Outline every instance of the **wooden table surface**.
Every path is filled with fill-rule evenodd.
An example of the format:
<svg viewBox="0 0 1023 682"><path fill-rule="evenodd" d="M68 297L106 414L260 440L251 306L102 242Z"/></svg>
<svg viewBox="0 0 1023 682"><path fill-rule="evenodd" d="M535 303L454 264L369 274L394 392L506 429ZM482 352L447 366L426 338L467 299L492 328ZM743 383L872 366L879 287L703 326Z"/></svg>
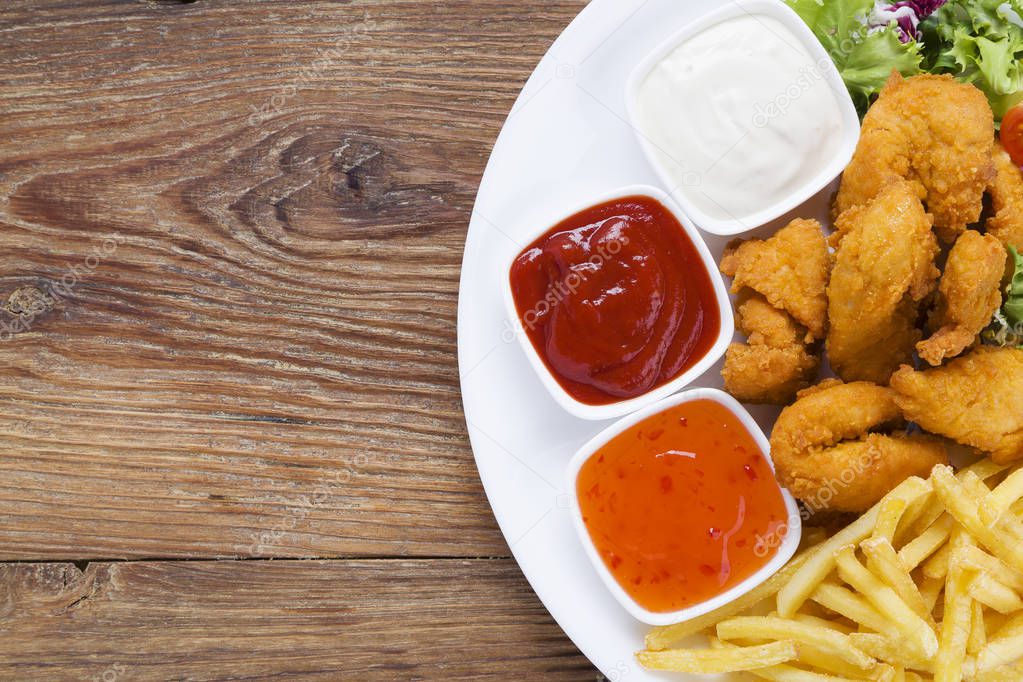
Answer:
<svg viewBox="0 0 1023 682"><path fill-rule="evenodd" d="M475 470L462 415L456 357L456 304L462 248L472 203L488 154L515 96L542 54L584 4L581 0L286 0L4 0L0 19L0 679L216 679L294 676L306 679L601 679L556 626L525 582L495 523Z"/></svg>

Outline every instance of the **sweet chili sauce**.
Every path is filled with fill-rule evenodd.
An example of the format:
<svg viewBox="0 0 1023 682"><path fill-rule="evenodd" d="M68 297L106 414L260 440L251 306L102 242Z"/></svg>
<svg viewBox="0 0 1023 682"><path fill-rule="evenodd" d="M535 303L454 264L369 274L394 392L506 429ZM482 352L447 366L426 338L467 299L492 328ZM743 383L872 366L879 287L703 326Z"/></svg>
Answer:
<svg viewBox="0 0 1023 682"><path fill-rule="evenodd" d="M709 352L720 332L720 318L711 277L693 243L672 213L658 201L648 196L631 196L600 204L566 219L535 240L514 261L509 276L517 312L530 341L554 377L569 394L584 404L605 405L643 394L676 378Z"/></svg>
<svg viewBox="0 0 1023 682"><path fill-rule="evenodd" d="M577 477L577 494L583 521L602 561L627 594L649 612L671 612L705 601L737 585L771 560L787 531L787 510L773 471L749 431L727 407L706 398L671 407L625 430L593 454L583 465Z"/></svg>

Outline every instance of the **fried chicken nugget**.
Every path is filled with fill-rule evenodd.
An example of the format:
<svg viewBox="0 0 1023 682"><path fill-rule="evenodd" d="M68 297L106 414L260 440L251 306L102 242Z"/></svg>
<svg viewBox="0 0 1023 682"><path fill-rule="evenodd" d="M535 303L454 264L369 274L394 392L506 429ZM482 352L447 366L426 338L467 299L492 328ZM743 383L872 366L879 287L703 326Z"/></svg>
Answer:
<svg viewBox="0 0 1023 682"><path fill-rule="evenodd" d="M803 345L796 345L780 348L773 348L768 346L733 343L727 348L722 374L726 391L737 399L744 402L782 405L791 401L798 391L808 386L816 375L820 361L818 357L809 353Z"/></svg>
<svg viewBox="0 0 1023 682"><path fill-rule="evenodd" d="M801 345L805 339L807 330L784 311L774 307L762 295L746 290L739 296L736 318L736 325L740 332L748 337L748 342L753 345L763 345L779 348L797 344Z"/></svg>
<svg viewBox="0 0 1023 682"><path fill-rule="evenodd" d="M991 200L993 214L986 222L985 226L988 233L996 237L1005 245L1011 245L1023 251L1023 173L1000 144L995 143L993 159L995 175L988 189Z"/></svg>
<svg viewBox="0 0 1023 682"><path fill-rule="evenodd" d="M952 243L961 231L980 218L984 191L994 174L991 158L994 138L993 114L985 95L973 85L958 82L948 75L923 74L906 79L894 71L878 97L864 117L860 139L853 157L843 176L833 210L835 217L855 206L867 203L893 182L903 179L911 181L934 218L934 227L943 242Z"/></svg>
<svg viewBox="0 0 1023 682"><path fill-rule="evenodd" d="M924 435L885 435L871 431L886 427L898 428L904 423L892 389L867 382L843 383L832 379L801 392L797 401L782 411L771 434L771 453L779 480L786 487L812 511L824 509L851 512L864 512L906 478L915 475L926 477L935 464L948 462L947 450L942 440Z"/></svg>
<svg viewBox="0 0 1023 682"><path fill-rule="evenodd" d="M933 263L939 248L931 227L931 221L909 183L901 182L889 186L867 205L855 207L839 216L837 227L842 237L827 290L829 323L827 349L833 370L846 381L865 380L884 385L898 365L910 360L916 343L922 337L917 325L921 302L933 292L939 272Z"/></svg>
<svg viewBox="0 0 1023 682"><path fill-rule="evenodd" d="M939 284L937 302L930 319L930 327L936 331L927 339L918 343L916 347L920 357L933 366L940 365L945 358L957 356L974 343L980 333L989 323L1002 301L1001 282L1006 269L1007 253L1001 242L995 237L967 229L959 238L951 250Z"/></svg>
<svg viewBox="0 0 1023 682"><path fill-rule="evenodd" d="M730 244L722 259L720 268L723 273L733 278L732 291L738 293L746 286L764 296L771 305L785 311L807 329L812 340L823 338L825 331L827 301L825 293L831 260L820 224L814 220L795 219L767 240L754 239Z"/></svg>
<svg viewBox="0 0 1023 682"><path fill-rule="evenodd" d="M990 454L995 462L1004 463L1023 458L1023 349L982 346L944 366L918 372L905 365L892 376L891 386L896 393L895 400L907 419L916 422L925 430L942 435Z"/></svg>
<svg viewBox="0 0 1023 682"><path fill-rule="evenodd" d="M803 341L806 336L806 329L797 323L786 313L773 307L765 298L755 293L749 293L741 299L737 308L736 323L740 331L748 337L747 344L732 343L726 352L722 375L726 391L738 399L746 402L780 404L790 402L799 390L810 385L817 372L820 360L818 355L809 352Z"/></svg>

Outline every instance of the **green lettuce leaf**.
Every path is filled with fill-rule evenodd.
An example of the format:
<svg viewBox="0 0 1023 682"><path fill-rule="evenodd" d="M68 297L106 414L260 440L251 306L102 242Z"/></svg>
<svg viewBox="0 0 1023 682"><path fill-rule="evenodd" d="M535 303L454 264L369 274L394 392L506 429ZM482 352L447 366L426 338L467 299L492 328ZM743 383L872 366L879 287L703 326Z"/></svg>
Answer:
<svg viewBox="0 0 1023 682"><path fill-rule="evenodd" d="M851 43L858 40L865 28L866 16L873 6L873 0L788 0L788 3L811 29L818 39L833 58L849 50Z"/></svg>
<svg viewBox="0 0 1023 682"><path fill-rule="evenodd" d="M1023 256L1011 245L1008 249L1013 259L1015 270L1006 290L1007 297L1002 309L1007 322L1018 329L1023 323Z"/></svg>
<svg viewBox="0 0 1023 682"><path fill-rule="evenodd" d="M986 94L996 117L999 121L1008 109L1023 99L1023 69L1020 64L1023 50L1023 0L950 0L921 24L925 70L937 73L950 73L958 79L975 85Z"/></svg>
<svg viewBox="0 0 1023 682"><path fill-rule="evenodd" d="M919 73L922 57L915 42L901 43L895 29L890 27L881 31L869 33L849 51L845 58L838 66L840 72L856 104L864 110L869 105L870 97L880 91L894 69L907 76Z"/></svg>
<svg viewBox="0 0 1023 682"><path fill-rule="evenodd" d="M1023 96L1023 68L1019 62L1023 55L1023 31L997 39L971 35L962 27L957 27L954 31L952 43L946 54L953 59L958 69L955 74L960 80L974 84L986 94L991 104L996 118L1001 119L1005 112Z"/></svg>
<svg viewBox="0 0 1023 682"><path fill-rule="evenodd" d="M965 28L971 35L982 36L996 39L1006 37L1023 28L1023 23L1015 21L1023 11L1023 4L1018 0L950 0L933 14L927 21L933 21L939 24L938 34L947 42L951 42L953 32L958 28Z"/></svg>
<svg viewBox="0 0 1023 682"><path fill-rule="evenodd" d="M874 6L873 0L785 0L810 28L832 58L862 116L872 96L879 92L894 68L907 77L919 73L921 60L920 44L915 41L904 43L900 41L893 25L879 31L868 32L866 16Z"/></svg>
<svg viewBox="0 0 1023 682"><path fill-rule="evenodd" d="M1023 257L1013 245L1007 247L1014 266L1014 272L1009 282L1005 288L1006 297L1002 307L997 310L991 323L982 333L982 339L985 343L998 346L1019 347L1023 348Z"/></svg>
<svg viewBox="0 0 1023 682"><path fill-rule="evenodd" d="M821 15L824 11L826 6L823 0L786 0L786 2L814 32L827 49L827 45L821 35L817 34L817 27L821 22Z"/></svg>

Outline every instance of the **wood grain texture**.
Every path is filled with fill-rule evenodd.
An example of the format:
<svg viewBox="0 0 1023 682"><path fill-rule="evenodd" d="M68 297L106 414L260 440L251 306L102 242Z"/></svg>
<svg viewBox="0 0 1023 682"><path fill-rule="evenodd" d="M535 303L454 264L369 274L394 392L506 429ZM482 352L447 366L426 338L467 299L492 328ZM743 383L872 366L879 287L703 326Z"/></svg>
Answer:
<svg viewBox="0 0 1023 682"><path fill-rule="evenodd" d="M473 198L489 150L518 90L548 45L584 4L581 0L420 2L416 0L263 2L252 0L202 0L193 3L98 0L5 1L0 23L0 560L208 557L507 556L474 469L461 412L455 351L457 285L463 240Z"/></svg>
<svg viewBox="0 0 1023 682"><path fill-rule="evenodd" d="M50 562L0 564L0 680L262 679L506 679L597 680L597 674L551 621L511 559L437 558L507 556L475 473L462 419L455 354L455 311L462 244L479 176L504 117L537 59L583 4L581 0L506 2L171 0L15 0L0 9L0 558ZM215 557L368 557L354 560L274 561L173 561ZM144 557L172 560L69 564L61 561Z"/></svg>
<svg viewBox="0 0 1023 682"><path fill-rule="evenodd" d="M555 626L508 559L464 561L260 561L92 563L83 572L70 564L10 564L0 568L0 679L20 680L75 679L81 680L254 679L293 677L302 679L401 680L601 680Z"/></svg>

